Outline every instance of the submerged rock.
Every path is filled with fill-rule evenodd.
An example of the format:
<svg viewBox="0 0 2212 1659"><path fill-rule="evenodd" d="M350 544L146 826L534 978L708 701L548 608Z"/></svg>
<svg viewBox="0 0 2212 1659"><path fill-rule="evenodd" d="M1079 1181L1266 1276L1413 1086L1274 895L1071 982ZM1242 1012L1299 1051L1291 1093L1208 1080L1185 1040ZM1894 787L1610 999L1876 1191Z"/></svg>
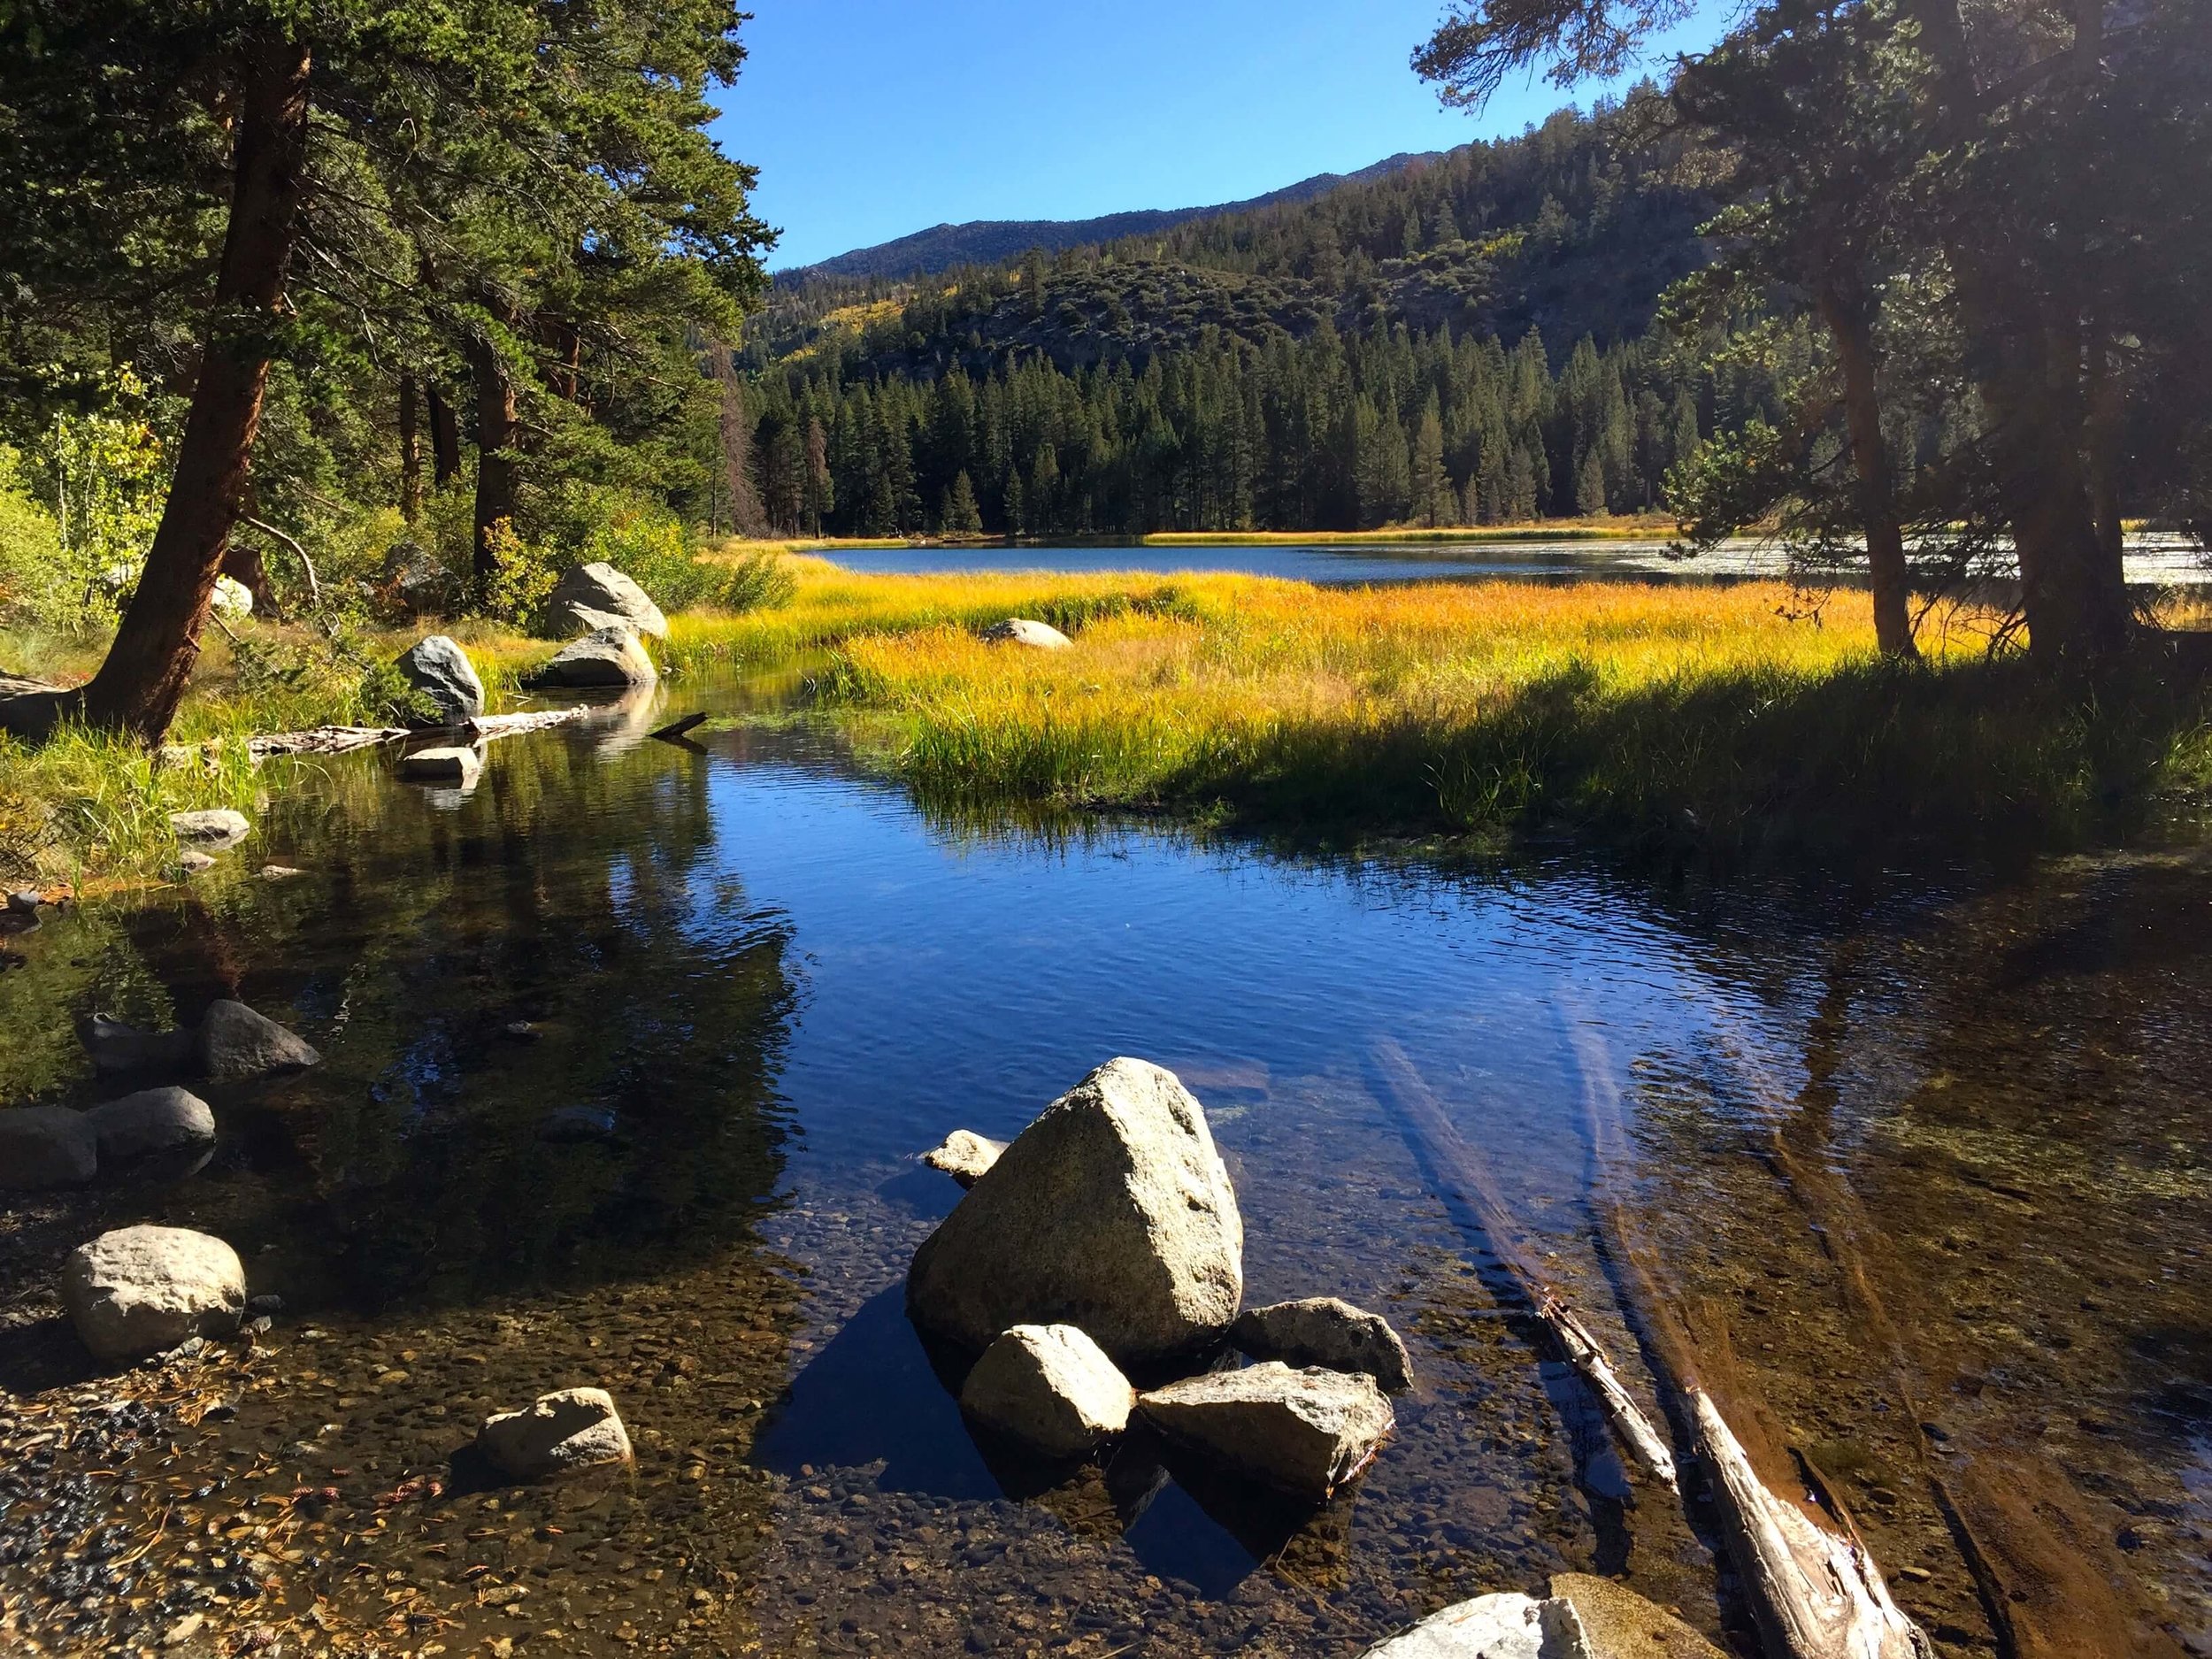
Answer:
<svg viewBox="0 0 2212 1659"><path fill-rule="evenodd" d="M1243 1369L1204 1374L1138 1396L1137 1409L1164 1437L1246 1478L1312 1502L1325 1500L1366 1466L1394 1426L1394 1414L1371 1377L1314 1369L1297 1371L1275 1361Z"/></svg>
<svg viewBox="0 0 2212 1659"><path fill-rule="evenodd" d="M908 1310L920 1326L973 1349L1018 1324L1075 1324L1123 1366L1187 1354L1218 1339L1235 1316L1241 1292L1242 1225L1233 1192L1198 1102L1169 1071L1125 1056L1105 1063L1045 1110L1003 1152L917 1252L907 1279Z"/></svg>
<svg viewBox="0 0 2212 1659"><path fill-rule="evenodd" d="M442 746L416 750L402 757L399 775L408 780L460 785L464 789L474 784L480 775L484 757L477 748L467 746Z"/></svg>
<svg viewBox="0 0 2212 1659"><path fill-rule="evenodd" d="M203 1074L215 1081L239 1081L270 1072L315 1066L322 1058L317 1050L295 1033L237 1001L219 1001L209 1008L197 1037L196 1049Z"/></svg>
<svg viewBox="0 0 2212 1659"><path fill-rule="evenodd" d="M0 1110L0 1188L32 1189L85 1184L96 1176L99 1145L96 1131L82 1113L59 1106L35 1106Z"/></svg>
<svg viewBox="0 0 2212 1659"><path fill-rule="evenodd" d="M187 1029L157 1033L145 1031L96 1012L80 1029L80 1038L99 1072L120 1072L182 1069L192 1058L196 1035Z"/></svg>
<svg viewBox="0 0 2212 1659"><path fill-rule="evenodd" d="M1010 618L990 625L982 630L979 637L987 641L1017 644L1034 649L1052 650L1068 648L1073 643L1068 636L1046 623L1030 618Z"/></svg>
<svg viewBox="0 0 2212 1659"><path fill-rule="evenodd" d="M604 626L564 648L530 677L532 686L574 689L602 689L654 685L658 673L637 634L626 626Z"/></svg>
<svg viewBox="0 0 2212 1659"><path fill-rule="evenodd" d="M1553 1597L1571 1604L1591 1653L1598 1659L1728 1659L1724 1652L1678 1617L1619 1582L1586 1574L1555 1574L1548 1581Z"/></svg>
<svg viewBox="0 0 2212 1659"><path fill-rule="evenodd" d="M202 849L221 850L239 844L251 833L252 825L245 815L233 809L220 808L170 814L172 831L180 841L193 844Z"/></svg>
<svg viewBox="0 0 2212 1659"><path fill-rule="evenodd" d="M1481 1596L1450 1606L1370 1649L1363 1659L1600 1659L1590 1647L1571 1604L1557 1597L1541 1600L1517 1593L1499 1593Z"/></svg>
<svg viewBox="0 0 2212 1659"><path fill-rule="evenodd" d="M494 1415L484 1421L476 1444L494 1467L516 1479L529 1479L595 1464L626 1462L633 1456L631 1443L610 1394L597 1387L580 1387L547 1394L522 1410Z"/></svg>
<svg viewBox="0 0 2212 1659"><path fill-rule="evenodd" d="M595 562L574 569L563 577L548 601L548 617L552 631L557 634L586 634L613 626L626 626L641 635L664 639L669 632L665 618L656 603L633 579L609 563Z"/></svg>
<svg viewBox="0 0 2212 1659"><path fill-rule="evenodd" d="M1074 1325L1024 1325L1014 1326L994 1341L970 1372L959 1395L962 1409L977 1423L1048 1459L1086 1456L1101 1440L1125 1430L1135 1394L1126 1379L1091 1339Z"/></svg>
<svg viewBox="0 0 2212 1659"><path fill-rule="evenodd" d="M972 1187L995 1163L1008 1144L963 1129L952 1131L940 1146L922 1155L921 1161L925 1165L949 1175L964 1187Z"/></svg>
<svg viewBox="0 0 2212 1659"><path fill-rule="evenodd" d="M186 877L200 874L215 868L217 861L211 856L188 847L180 851L176 869Z"/></svg>
<svg viewBox="0 0 2212 1659"><path fill-rule="evenodd" d="M600 1106L573 1104L555 1108L543 1120L537 1133L540 1140L557 1144L568 1144L613 1140L618 1133L618 1116L612 1109Z"/></svg>
<svg viewBox="0 0 2212 1659"><path fill-rule="evenodd" d="M82 1114L96 1135L100 1157L106 1160L121 1160L204 1146L213 1141L217 1131L212 1112L207 1103L181 1087L166 1087L142 1091L96 1105Z"/></svg>
<svg viewBox="0 0 2212 1659"><path fill-rule="evenodd" d="M449 726L485 713L486 691L464 648L447 635L431 635L418 642L396 660L397 671L411 687L426 697Z"/></svg>
<svg viewBox="0 0 2212 1659"><path fill-rule="evenodd" d="M1372 1376L1386 1392L1402 1393L1412 1388L1410 1361L1403 1341L1384 1318L1335 1297L1311 1297L1245 1310L1232 1327L1229 1338L1238 1349L1256 1360L1280 1360L1297 1367L1313 1366Z"/></svg>
<svg viewBox="0 0 2212 1659"><path fill-rule="evenodd" d="M192 1337L226 1333L237 1329L246 1302L243 1268L234 1250L219 1239L191 1230L154 1225L136 1225L106 1233L72 1253L63 1266L62 1300L84 1345L97 1357L108 1361L135 1358L169 1350Z"/></svg>

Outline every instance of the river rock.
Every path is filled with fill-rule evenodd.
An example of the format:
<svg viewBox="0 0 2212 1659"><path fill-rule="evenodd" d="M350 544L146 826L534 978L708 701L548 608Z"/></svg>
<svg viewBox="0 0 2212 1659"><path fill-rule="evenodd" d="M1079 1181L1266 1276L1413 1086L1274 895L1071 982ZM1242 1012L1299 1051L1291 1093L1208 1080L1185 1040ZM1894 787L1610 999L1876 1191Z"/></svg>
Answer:
<svg viewBox="0 0 2212 1659"><path fill-rule="evenodd" d="M295 1033L238 1002L225 1000L211 1004L199 1031L196 1049L203 1074L215 1081L236 1081L273 1071L306 1068L320 1064L319 1053Z"/></svg>
<svg viewBox="0 0 2212 1659"><path fill-rule="evenodd" d="M953 1131L940 1146L923 1155L920 1161L927 1166L949 1175L964 1187L970 1187L995 1164L1008 1144L963 1129Z"/></svg>
<svg viewBox="0 0 2212 1659"><path fill-rule="evenodd" d="M602 627L565 647L530 677L531 685L555 688L600 689L649 686L657 682L657 672L637 634L625 625Z"/></svg>
<svg viewBox="0 0 2212 1659"><path fill-rule="evenodd" d="M1370 1649L1363 1659L1597 1659L1569 1602L1562 1598L1536 1599L1518 1593L1499 1593L1477 1597L1447 1608Z"/></svg>
<svg viewBox="0 0 2212 1659"><path fill-rule="evenodd" d="M455 595L456 585L450 574L428 549L410 540L391 544L382 560L381 580L392 596L409 611L419 613L441 610Z"/></svg>
<svg viewBox="0 0 2212 1659"><path fill-rule="evenodd" d="M1126 1379L1087 1333L1071 1325L1014 1326L992 1343L972 1370L960 1393L960 1405L972 1420L1048 1459L1086 1456L1102 1439L1124 1431L1135 1395Z"/></svg>
<svg viewBox="0 0 2212 1659"><path fill-rule="evenodd" d="M102 1360L132 1359L165 1351L195 1336L222 1334L237 1329L245 1304L245 1281L241 1259L227 1243L206 1234L185 1229L147 1225L110 1231L73 1252L64 1264L61 1289L65 1306L87 1348Z"/></svg>
<svg viewBox="0 0 2212 1659"><path fill-rule="evenodd" d="M465 789L475 784L480 776L484 757L475 747L457 745L434 747L416 750L403 757L400 764L400 776L407 780L458 785Z"/></svg>
<svg viewBox="0 0 2212 1659"><path fill-rule="evenodd" d="M224 808L173 813L170 817L171 829L179 841L205 849L226 849L244 841L252 832L251 821L236 810Z"/></svg>
<svg viewBox="0 0 2212 1659"><path fill-rule="evenodd" d="M36 1106L0 1110L0 1187L38 1188L85 1184L97 1174L98 1141L94 1128L81 1113L59 1106Z"/></svg>
<svg viewBox="0 0 2212 1659"><path fill-rule="evenodd" d="M632 1445L609 1393L597 1387L579 1387L546 1394L525 1409L495 1415L484 1420L476 1443L493 1466L518 1479L531 1479L591 1465L630 1461Z"/></svg>
<svg viewBox="0 0 2212 1659"><path fill-rule="evenodd" d="M44 900L42 895L35 890L26 889L10 892L6 899L7 909L16 913L35 916Z"/></svg>
<svg viewBox="0 0 2212 1659"><path fill-rule="evenodd" d="M669 629L664 616L653 601L634 580L611 564L597 561L570 571L555 588L548 602L548 618L553 632L565 634L588 634L611 626L626 626L641 635L665 639Z"/></svg>
<svg viewBox="0 0 2212 1659"><path fill-rule="evenodd" d="M1676 1616L1617 1581L1585 1574L1556 1574L1548 1581L1552 1595L1572 1605L1591 1652L1601 1659L1728 1659L1724 1651Z"/></svg>
<svg viewBox="0 0 2212 1659"><path fill-rule="evenodd" d="M105 1160L121 1160L204 1146L214 1141L217 1127L209 1104L181 1087L165 1087L136 1093L96 1105L82 1114L96 1135L100 1157Z"/></svg>
<svg viewBox="0 0 2212 1659"><path fill-rule="evenodd" d="M1073 641L1060 631L1043 622L1029 618L1010 618L992 624L982 630L980 636L985 641L1012 643L1034 649L1054 650L1070 647Z"/></svg>
<svg viewBox="0 0 2212 1659"><path fill-rule="evenodd" d="M81 1038L98 1072L111 1073L181 1069L191 1061L195 1046L195 1033L182 1030L162 1033L147 1032L96 1012L80 1029Z"/></svg>
<svg viewBox="0 0 2212 1659"><path fill-rule="evenodd" d="M1409 1356L1402 1340L1385 1319L1335 1297L1311 1297L1245 1310L1232 1327L1229 1339L1240 1351L1256 1360L1280 1360L1297 1367L1317 1366L1339 1371L1363 1373L1373 1377L1386 1393L1404 1393L1412 1387Z"/></svg>
<svg viewBox="0 0 2212 1659"><path fill-rule="evenodd" d="M1017 1324L1077 1325L1122 1366L1187 1354L1217 1340L1235 1317L1241 1293L1242 1224L1233 1192L1199 1102L1164 1068L1124 1056L1106 1062L1045 1110L1005 1150L917 1251L907 1280L907 1307L918 1325L971 1348L981 1348Z"/></svg>
<svg viewBox="0 0 2212 1659"><path fill-rule="evenodd" d="M1138 1396L1138 1411L1166 1438L1243 1476L1302 1498L1319 1502L1364 1468L1395 1425L1393 1409L1371 1377L1316 1369L1294 1370L1277 1361L1245 1368L1202 1374Z"/></svg>
<svg viewBox="0 0 2212 1659"><path fill-rule="evenodd" d="M410 687L427 699L449 726L485 713L486 695L482 683L463 647L447 635L429 635L398 657L396 667Z"/></svg>

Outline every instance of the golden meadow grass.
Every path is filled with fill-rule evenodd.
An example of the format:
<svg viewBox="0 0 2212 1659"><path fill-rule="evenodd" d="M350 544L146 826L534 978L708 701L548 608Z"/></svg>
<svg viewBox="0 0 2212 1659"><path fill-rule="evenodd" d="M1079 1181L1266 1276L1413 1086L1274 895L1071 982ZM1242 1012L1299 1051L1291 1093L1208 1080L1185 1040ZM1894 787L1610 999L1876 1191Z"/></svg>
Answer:
<svg viewBox="0 0 2212 1659"><path fill-rule="evenodd" d="M1324 833L1423 835L1574 828L1637 841L1883 848L1916 837L1944 846L2072 839L2108 829L2160 803L2195 806L2212 778L2212 718L2198 681L2141 665L2093 690L2049 681L2017 661L1989 661L1970 617L1929 637L1931 664L1907 670L1876 658L1865 596L1838 592L1816 610L1784 585L1445 583L1342 589L1225 573L857 575L817 557L787 556L793 595L770 610L674 617L665 657L680 672L810 663L814 705L850 732L861 755L944 810L1173 809ZM242 739L254 732L369 718L355 664L391 657L426 628L365 632L342 659L300 634L255 623L243 653L213 638L176 727L180 743L220 739L212 764L161 768L111 741L78 733L38 749L0 741L0 875L151 869L168 855L166 812L196 805L251 803L293 772L246 766ZM470 650L498 704L553 646L489 623L440 623ZM983 643L982 627L1016 614L1051 621L1076 641L1060 653ZM0 639L5 661L65 678L89 672L97 650Z"/></svg>

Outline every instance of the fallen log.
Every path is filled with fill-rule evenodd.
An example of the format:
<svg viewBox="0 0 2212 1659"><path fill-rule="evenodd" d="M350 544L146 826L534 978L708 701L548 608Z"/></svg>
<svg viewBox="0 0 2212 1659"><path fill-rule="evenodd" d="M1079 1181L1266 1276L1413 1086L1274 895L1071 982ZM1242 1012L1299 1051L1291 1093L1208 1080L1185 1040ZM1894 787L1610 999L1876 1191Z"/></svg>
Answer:
<svg viewBox="0 0 2212 1659"><path fill-rule="evenodd" d="M1725 1356L1725 1336L1700 1336L1680 1308L1661 1288L1656 1255L1618 1190L1627 1150L1610 1056L1577 998L1563 987L1558 999L1582 1082L1585 1112L1597 1172L1598 1206L1642 1309L1644 1327L1670 1386L1684 1404L1739 1572L1750 1592L1753 1609L1771 1659L1931 1659L1934 1650L1916 1624L1897 1607L1875 1562L1847 1516L1811 1497L1801 1503L1778 1496L1755 1466L1705 1386L1703 1355Z"/></svg>
<svg viewBox="0 0 2212 1659"><path fill-rule="evenodd" d="M649 739L672 742L681 740L686 734L705 722L709 717L704 711L697 711L685 716L649 733Z"/></svg>
<svg viewBox="0 0 2212 1659"><path fill-rule="evenodd" d="M1566 1360L1597 1398L1606 1417L1633 1461L1671 1490L1678 1489L1678 1474L1669 1445L1622 1382L1617 1368L1586 1324L1546 1281L1534 1254L1514 1225L1510 1210L1479 1154L1458 1133L1401 1047L1386 1037L1372 1050L1382 1082L1434 1172L1472 1212L1494 1255Z"/></svg>
<svg viewBox="0 0 2212 1659"><path fill-rule="evenodd" d="M595 704L580 704L552 710L479 716L449 728L327 726L288 733L256 735L248 741L248 751L256 763L274 756L334 755L415 738L454 732L468 741L493 740L570 723L593 713Z"/></svg>

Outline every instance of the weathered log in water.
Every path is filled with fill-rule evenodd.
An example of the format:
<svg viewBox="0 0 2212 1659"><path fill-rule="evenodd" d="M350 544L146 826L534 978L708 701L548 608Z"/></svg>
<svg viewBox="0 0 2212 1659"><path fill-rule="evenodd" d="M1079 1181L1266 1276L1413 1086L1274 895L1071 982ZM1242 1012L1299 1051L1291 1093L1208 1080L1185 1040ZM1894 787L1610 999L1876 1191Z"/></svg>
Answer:
<svg viewBox="0 0 2212 1659"><path fill-rule="evenodd" d="M558 709L501 715L480 715L450 728L327 726L288 733L257 735L249 740L249 751L256 762L275 756L334 755L431 734L441 729L453 731L473 741L516 735L580 720L594 711L594 705L580 704Z"/></svg>
<svg viewBox="0 0 2212 1659"><path fill-rule="evenodd" d="M1493 1254L1565 1358L1597 1397L1608 1420L1635 1462L1671 1490L1678 1489L1677 1471L1665 1439L1622 1383L1617 1370L1593 1333L1545 1279L1533 1252L1515 1225L1509 1209L1479 1154L1456 1131L1401 1047L1386 1037L1372 1050L1381 1081L1431 1165L1475 1215Z"/></svg>

